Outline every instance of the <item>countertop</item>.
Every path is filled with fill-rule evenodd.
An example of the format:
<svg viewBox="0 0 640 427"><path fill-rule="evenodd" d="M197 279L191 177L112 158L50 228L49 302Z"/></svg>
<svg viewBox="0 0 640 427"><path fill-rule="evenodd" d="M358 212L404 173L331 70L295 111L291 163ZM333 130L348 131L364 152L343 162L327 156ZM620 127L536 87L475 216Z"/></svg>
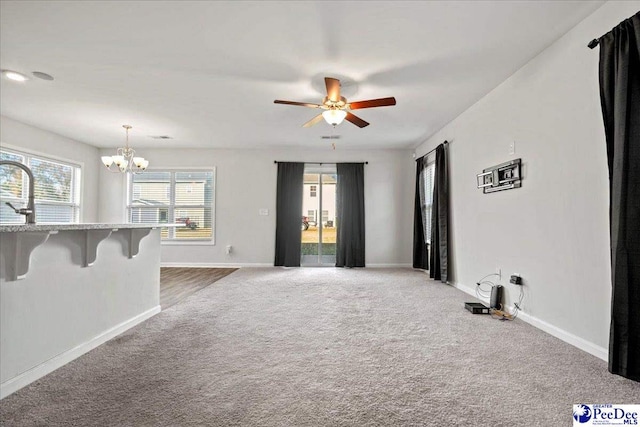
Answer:
<svg viewBox="0 0 640 427"><path fill-rule="evenodd" d="M0 232L26 232L49 231L63 231L86 230L115 229L142 229L149 228L172 227L184 227L185 224L166 223L140 224L125 223L123 224L99 223L65 223L63 224L10 224L0 225Z"/></svg>

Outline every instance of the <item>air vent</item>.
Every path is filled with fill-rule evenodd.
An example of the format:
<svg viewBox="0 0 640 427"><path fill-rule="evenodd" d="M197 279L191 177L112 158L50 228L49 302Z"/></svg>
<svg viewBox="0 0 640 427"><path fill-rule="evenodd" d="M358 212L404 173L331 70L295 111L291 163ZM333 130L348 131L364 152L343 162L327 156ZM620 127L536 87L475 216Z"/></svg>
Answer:
<svg viewBox="0 0 640 427"><path fill-rule="evenodd" d="M150 135L149 137L153 139L160 140L164 140L173 139L173 138L167 135Z"/></svg>
<svg viewBox="0 0 640 427"><path fill-rule="evenodd" d="M340 135L329 135L331 136L324 135L326 136L321 136L321 139L326 140L335 140L340 139Z"/></svg>

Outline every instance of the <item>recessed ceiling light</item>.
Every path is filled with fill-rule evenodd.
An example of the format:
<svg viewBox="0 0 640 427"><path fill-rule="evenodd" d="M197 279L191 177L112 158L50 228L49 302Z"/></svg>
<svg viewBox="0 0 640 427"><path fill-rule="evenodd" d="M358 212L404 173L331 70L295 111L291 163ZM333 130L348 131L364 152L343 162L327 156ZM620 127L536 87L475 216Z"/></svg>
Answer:
<svg viewBox="0 0 640 427"><path fill-rule="evenodd" d="M38 71L33 71L32 74L36 77L41 79L50 81L54 80L53 76L50 75L46 73Z"/></svg>
<svg viewBox="0 0 640 427"><path fill-rule="evenodd" d="M29 79L27 76L18 72L13 71L9 70L2 70L2 75L9 79L20 82L23 82Z"/></svg>

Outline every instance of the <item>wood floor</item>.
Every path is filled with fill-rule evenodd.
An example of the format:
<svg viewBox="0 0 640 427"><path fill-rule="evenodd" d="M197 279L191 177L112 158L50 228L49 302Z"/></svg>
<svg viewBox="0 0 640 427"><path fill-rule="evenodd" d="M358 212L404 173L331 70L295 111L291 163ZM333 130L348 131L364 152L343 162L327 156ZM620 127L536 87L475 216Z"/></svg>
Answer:
<svg viewBox="0 0 640 427"><path fill-rule="evenodd" d="M206 287L220 279L234 272L238 268L161 268L160 285L160 305L163 310L177 303L192 294Z"/></svg>

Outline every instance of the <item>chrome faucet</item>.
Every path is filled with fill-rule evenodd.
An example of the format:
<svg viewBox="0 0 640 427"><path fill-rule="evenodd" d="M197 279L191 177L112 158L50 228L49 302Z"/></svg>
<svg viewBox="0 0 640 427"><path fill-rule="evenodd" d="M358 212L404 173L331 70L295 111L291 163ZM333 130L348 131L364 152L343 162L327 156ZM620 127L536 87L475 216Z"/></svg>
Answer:
<svg viewBox="0 0 640 427"><path fill-rule="evenodd" d="M16 208L10 203L6 201L6 205L10 206L17 214L24 215L26 216L26 222L29 224L36 224L36 216L34 198L34 177L32 172L30 168L20 162L5 160L0 161L0 165L10 165L15 166L23 170L27 174L29 178L28 197L28 203L26 208Z"/></svg>

